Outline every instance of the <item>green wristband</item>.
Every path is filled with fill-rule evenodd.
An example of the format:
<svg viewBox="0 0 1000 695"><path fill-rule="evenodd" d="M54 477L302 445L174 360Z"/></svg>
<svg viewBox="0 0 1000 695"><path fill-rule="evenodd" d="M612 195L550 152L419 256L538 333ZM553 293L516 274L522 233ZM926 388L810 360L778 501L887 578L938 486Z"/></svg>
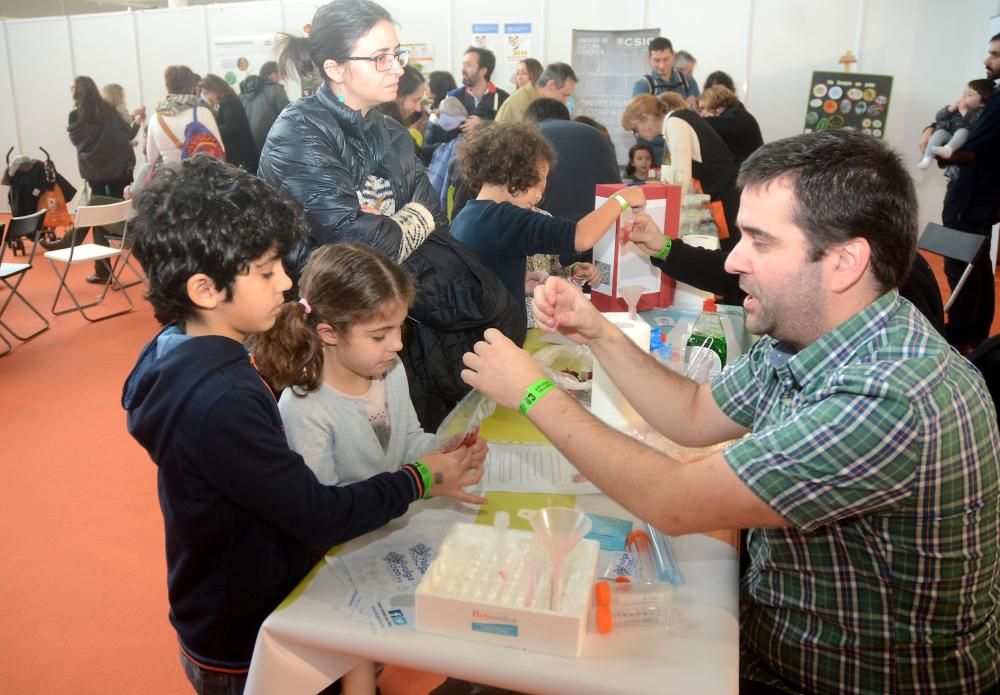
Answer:
<svg viewBox="0 0 1000 695"><path fill-rule="evenodd" d="M547 378L541 378L530 385L527 390L518 407L520 413L526 416L531 408L546 394L550 391L555 388L554 382Z"/></svg>
<svg viewBox="0 0 1000 695"><path fill-rule="evenodd" d="M629 204L624 197L617 193L611 195L609 199L617 201L621 207L621 210L624 211L629 208Z"/></svg>
<svg viewBox="0 0 1000 695"><path fill-rule="evenodd" d="M653 255L654 258L662 260L666 258L670 251L672 243L672 239L670 237L666 237L665 242L663 246L657 253Z"/></svg>
<svg viewBox="0 0 1000 695"><path fill-rule="evenodd" d="M432 496L431 492L433 481L432 475L428 467L421 461L417 460L412 464L419 474L423 483L424 489L422 499L428 499Z"/></svg>

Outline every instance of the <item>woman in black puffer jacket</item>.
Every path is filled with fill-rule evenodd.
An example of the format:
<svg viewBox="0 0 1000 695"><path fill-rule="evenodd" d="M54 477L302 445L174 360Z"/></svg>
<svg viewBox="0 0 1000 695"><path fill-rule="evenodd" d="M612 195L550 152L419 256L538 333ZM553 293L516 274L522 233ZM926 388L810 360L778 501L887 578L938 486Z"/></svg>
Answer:
<svg viewBox="0 0 1000 695"><path fill-rule="evenodd" d="M511 296L493 273L481 264L470 249L450 236L434 190L414 152L409 132L373 107L392 100L408 54L401 50L392 19L382 7L368 0L335 0L316 11L308 39L285 37L280 56L283 75L302 64L304 52L325 81L316 94L299 100L285 108L269 132L260 160L259 175L301 206L312 231L306 241L288 260L290 274L296 279L310 253L318 246L336 241L357 241L376 249L402 265L413 277L419 290L409 318L401 357L406 367L413 404L424 428L432 431L469 388L459 379L463 356L489 327L496 327L517 343L523 342L526 327L517 299Z"/></svg>

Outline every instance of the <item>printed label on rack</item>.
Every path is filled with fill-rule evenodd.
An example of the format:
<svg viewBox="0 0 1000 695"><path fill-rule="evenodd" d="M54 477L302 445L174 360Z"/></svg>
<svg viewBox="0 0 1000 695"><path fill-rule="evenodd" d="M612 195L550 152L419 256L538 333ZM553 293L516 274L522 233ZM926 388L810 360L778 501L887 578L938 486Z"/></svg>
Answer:
<svg viewBox="0 0 1000 695"><path fill-rule="evenodd" d="M471 628L473 632L477 632L494 634L511 637L518 637L518 629L517 625L473 622Z"/></svg>

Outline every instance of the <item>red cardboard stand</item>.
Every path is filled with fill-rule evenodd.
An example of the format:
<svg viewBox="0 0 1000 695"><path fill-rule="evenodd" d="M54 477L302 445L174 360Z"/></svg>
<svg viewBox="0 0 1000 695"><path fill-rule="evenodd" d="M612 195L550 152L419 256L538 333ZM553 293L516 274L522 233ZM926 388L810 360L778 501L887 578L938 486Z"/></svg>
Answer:
<svg viewBox="0 0 1000 695"><path fill-rule="evenodd" d="M644 288L638 304L638 311L671 306L676 282L651 264L649 257L632 248L623 250L620 231L621 221L620 217L614 225L594 247L594 261L602 273L602 283L592 289L591 300L595 307L604 312L628 311L628 307L621 293L621 288L632 285L638 285ZM678 235L681 206L681 186L661 183L641 184L647 203L646 211L657 223L666 235L676 239ZM595 193L595 207L600 206L613 194L622 188L622 184L598 184Z"/></svg>

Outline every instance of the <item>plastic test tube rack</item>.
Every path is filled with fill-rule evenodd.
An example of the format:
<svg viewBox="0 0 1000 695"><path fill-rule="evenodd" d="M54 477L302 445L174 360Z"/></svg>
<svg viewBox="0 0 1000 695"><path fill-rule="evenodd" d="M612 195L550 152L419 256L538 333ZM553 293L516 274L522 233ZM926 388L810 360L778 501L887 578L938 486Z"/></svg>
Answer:
<svg viewBox="0 0 1000 695"><path fill-rule="evenodd" d="M418 630L557 655L574 656L579 654L586 629L598 561L599 543L582 539L565 559L562 572L562 592L559 610L551 610L551 569L547 555L531 533L507 528L458 523L450 530L416 591L416 626Z"/></svg>

